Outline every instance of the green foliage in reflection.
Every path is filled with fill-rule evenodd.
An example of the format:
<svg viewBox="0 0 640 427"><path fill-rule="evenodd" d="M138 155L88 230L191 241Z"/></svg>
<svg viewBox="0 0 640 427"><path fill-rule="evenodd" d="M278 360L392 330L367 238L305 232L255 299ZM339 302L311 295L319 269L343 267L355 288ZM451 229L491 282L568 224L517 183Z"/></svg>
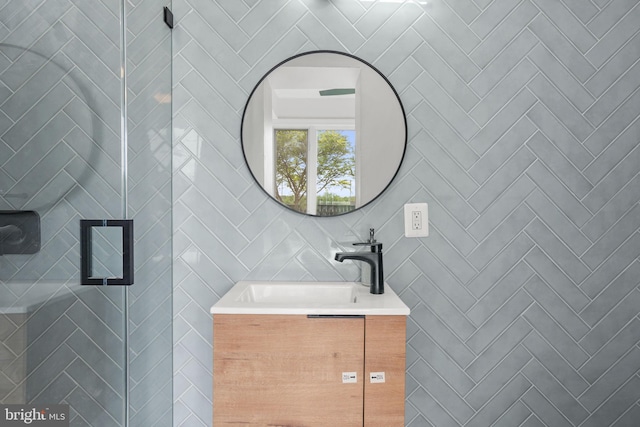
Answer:
<svg viewBox="0 0 640 427"><path fill-rule="evenodd" d="M275 134L276 146L276 198L281 202L301 212L306 212L308 153L307 130L277 130ZM320 195L325 189L335 187L350 188L351 181L355 175L354 169L355 165L354 155L346 137L337 131L323 131L318 134L318 156L316 190Z"/></svg>
<svg viewBox="0 0 640 427"><path fill-rule="evenodd" d="M278 130L275 132L276 146L276 199L288 205L294 209L302 212L306 212L307 172L307 130ZM282 196L281 189L283 193L292 193L288 196ZM287 198L286 202L283 197Z"/></svg>

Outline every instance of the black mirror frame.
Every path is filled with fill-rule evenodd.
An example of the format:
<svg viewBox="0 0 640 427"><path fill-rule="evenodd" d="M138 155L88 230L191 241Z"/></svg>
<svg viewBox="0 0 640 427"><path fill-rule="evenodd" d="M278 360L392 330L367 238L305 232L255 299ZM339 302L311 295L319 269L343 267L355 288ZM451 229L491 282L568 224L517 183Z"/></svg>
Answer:
<svg viewBox="0 0 640 427"><path fill-rule="evenodd" d="M344 52L331 50L315 50L300 53L292 56L280 62L274 66L261 77L252 90L248 98L243 111L240 127L240 138L243 157L250 174L260 189L267 195L269 199L290 211L303 215L315 218L330 218L345 215L359 210L367 206L376 200L386 191L397 176L403 163L407 148L408 142L408 131L406 113L398 92L385 75L370 63L352 54ZM374 197L366 203L353 210L329 216L322 216L309 214L305 212L301 212L291 208L279 202L271 195L267 191L260 183L254 174L250 166L244 149L243 134L243 130L245 118L251 100L254 94L264 80L275 70L284 64L299 57L319 53L327 53L336 54L352 58L366 65L376 72L389 86L396 98L400 107L404 123L404 130L405 136L403 152L395 172L384 188Z"/></svg>

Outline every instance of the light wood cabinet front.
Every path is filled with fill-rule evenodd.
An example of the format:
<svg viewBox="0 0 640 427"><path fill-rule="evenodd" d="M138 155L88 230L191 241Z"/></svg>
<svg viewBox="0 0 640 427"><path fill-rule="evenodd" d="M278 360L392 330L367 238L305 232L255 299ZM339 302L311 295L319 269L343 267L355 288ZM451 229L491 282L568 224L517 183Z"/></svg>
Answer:
<svg viewBox="0 0 640 427"><path fill-rule="evenodd" d="M364 427L403 427L405 410L404 404L405 392L406 342L406 316L367 316L365 330L365 373L366 377L364 384L365 388L364 395L365 399L364 410ZM370 374L384 372L384 383L370 382Z"/></svg>
<svg viewBox="0 0 640 427"><path fill-rule="evenodd" d="M240 425L250 427L285 426L325 427L330 426L350 427L363 426L364 396L364 318L311 318L301 315L235 315L215 314L214 319L214 388L213 393L214 411L213 426L219 427ZM344 372L356 372L357 383L343 383Z"/></svg>

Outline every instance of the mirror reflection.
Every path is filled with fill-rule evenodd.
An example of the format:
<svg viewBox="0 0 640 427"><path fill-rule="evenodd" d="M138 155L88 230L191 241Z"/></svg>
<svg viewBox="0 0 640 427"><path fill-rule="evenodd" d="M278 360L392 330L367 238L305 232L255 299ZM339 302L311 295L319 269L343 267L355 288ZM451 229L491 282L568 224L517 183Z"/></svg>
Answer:
<svg viewBox="0 0 640 427"><path fill-rule="evenodd" d="M311 215L322 216L340 215L362 207L377 197L389 184L397 172L404 154L406 143L406 123L402 106L396 93L384 76L368 64L350 55L336 52L320 51L302 54L285 61L264 76L252 93L245 108L242 125L242 141L245 158L253 176L263 189L278 202L295 211Z"/></svg>

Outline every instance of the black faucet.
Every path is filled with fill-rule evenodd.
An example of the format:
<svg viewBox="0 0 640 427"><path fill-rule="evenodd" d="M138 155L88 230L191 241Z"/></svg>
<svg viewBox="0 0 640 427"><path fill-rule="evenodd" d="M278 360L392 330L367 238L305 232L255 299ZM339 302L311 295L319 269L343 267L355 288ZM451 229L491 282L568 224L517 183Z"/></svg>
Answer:
<svg viewBox="0 0 640 427"><path fill-rule="evenodd" d="M382 251L382 243L377 242L374 238L374 229L370 228L370 240L366 242L352 243L356 246L370 246L371 250L370 252L363 251L353 252L338 252L335 256L335 260L341 262L348 259L362 261L370 265L371 274L370 287L370 293L375 294L384 294L384 288L383 262Z"/></svg>

